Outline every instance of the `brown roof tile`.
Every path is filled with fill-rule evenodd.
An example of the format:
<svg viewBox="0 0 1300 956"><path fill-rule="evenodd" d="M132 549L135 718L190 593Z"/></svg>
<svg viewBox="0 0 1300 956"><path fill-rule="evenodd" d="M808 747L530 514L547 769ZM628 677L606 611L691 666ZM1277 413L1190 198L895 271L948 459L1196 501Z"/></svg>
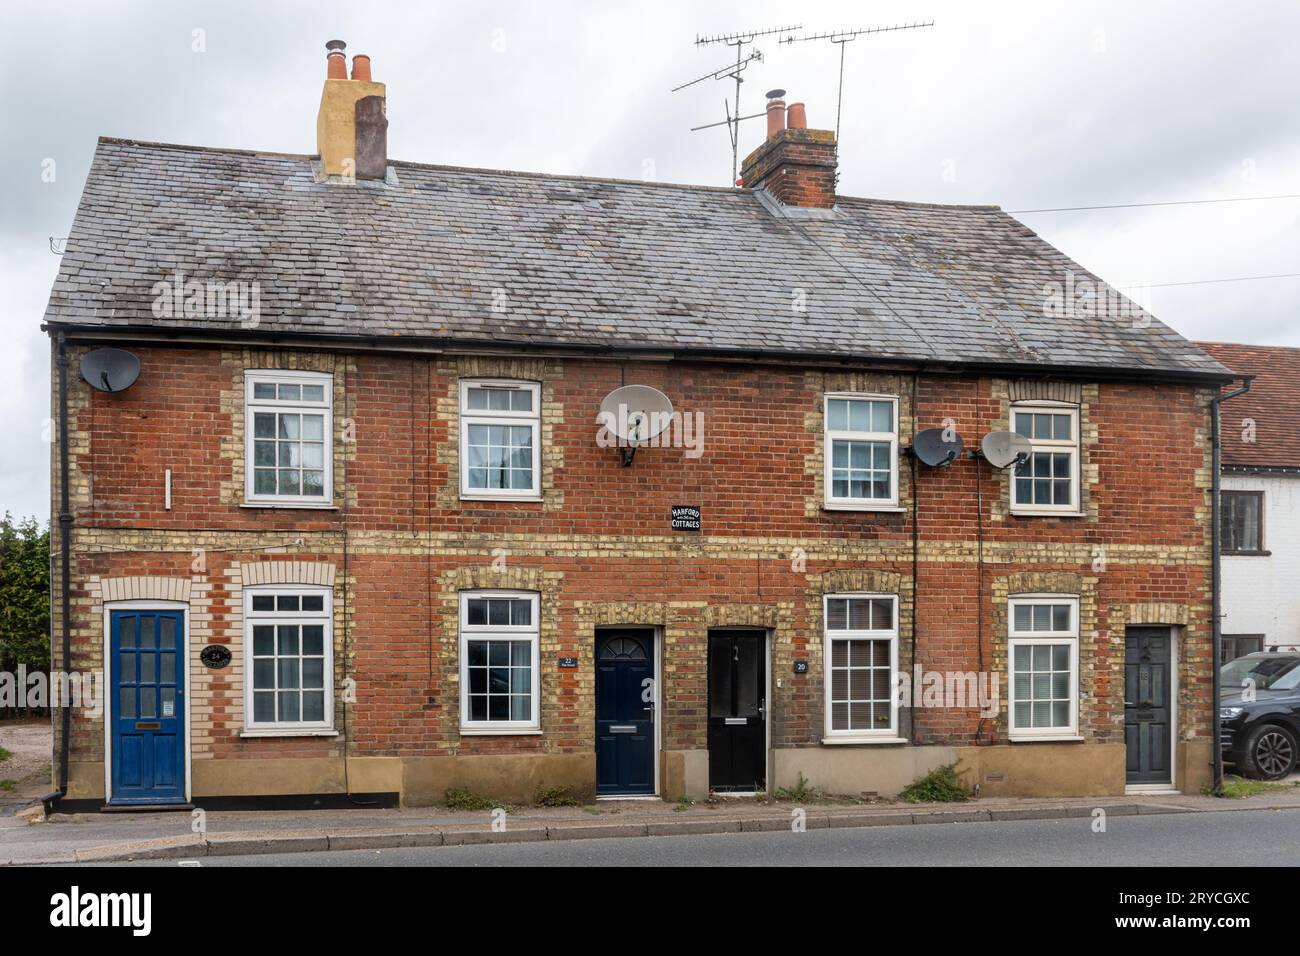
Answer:
<svg viewBox="0 0 1300 956"><path fill-rule="evenodd" d="M1243 375L1255 375L1250 391L1224 404L1222 414L1223 460L1224 466L1279 468L1300 468L1300 348L1295 348L1202 342L1197 344L1205 351L1233 370ZM1254 422L1254 442L1243 440L1249 433L1246 419Z"/></svg>

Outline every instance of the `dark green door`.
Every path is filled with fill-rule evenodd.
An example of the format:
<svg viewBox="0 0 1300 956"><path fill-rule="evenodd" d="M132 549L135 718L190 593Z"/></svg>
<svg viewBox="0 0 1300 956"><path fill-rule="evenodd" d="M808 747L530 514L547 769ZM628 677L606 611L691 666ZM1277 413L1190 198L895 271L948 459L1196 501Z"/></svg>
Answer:
<svg viewBox="0 0 1300 956"><path fill-rule="evenodd" d="M1171 705L1171 629L1167 627L1128 627L1126 633L1125 679L1125 700L1126 780L1128 784L1171 783L1171 752L1173 736Z"/></svg>

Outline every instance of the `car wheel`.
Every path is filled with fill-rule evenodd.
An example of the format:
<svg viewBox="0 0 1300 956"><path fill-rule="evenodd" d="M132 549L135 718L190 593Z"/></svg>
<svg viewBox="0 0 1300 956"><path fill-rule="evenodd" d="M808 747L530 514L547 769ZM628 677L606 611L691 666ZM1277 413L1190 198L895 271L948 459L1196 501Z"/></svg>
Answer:
<svg viewBox="0 0 1300 956"><path fill-rule="evenodd" d="M1260 779L1275 780L1286 776L1295 768L1297 753L1297 742L1295 736L1286 728L1272 724L1266 724L1257 727L1250 732L1243 750L1242 768L1248 776Z"/></svg>

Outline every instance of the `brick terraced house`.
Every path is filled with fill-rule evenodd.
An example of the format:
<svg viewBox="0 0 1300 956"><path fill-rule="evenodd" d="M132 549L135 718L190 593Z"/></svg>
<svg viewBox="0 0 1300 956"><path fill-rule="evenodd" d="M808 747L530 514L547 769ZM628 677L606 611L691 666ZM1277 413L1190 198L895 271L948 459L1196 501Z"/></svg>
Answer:
<svg viewBox="0 0 1300 956"><path fill-rule="evenodd" d="M997 207L932 205L837 196L834 135L806 127L802 104L769 103L769 136L745 161L742 189L419 165L387 158L384 90L359 56L349 77L337 43L329 57L315 155L290 155L100 139L45 318L55 371L54 514L59 515L66 442L67 546L54 554L54 667L106 673L107 706L56 723L56 777L70 805L361 800L429 805L454 787L519 802L553 786L583 797L769 791L804 779L827 792L888 794L950 762L986 795L1118 794L1133 786L1197 790L1211 775L1210 400L1233 374L1151 316L1097 307L1113 291ZM628 454L597 421L605 396L628 384L657 389L677 412L664 436ZM972 451L989 432L1018 432L1024 454L1008 469L970 453L933 468L913 456L913 437L926 428L958 433ZM139 359L139 379L125 383L107 347ZM59 568L68 558L67 616Z"/></svg>

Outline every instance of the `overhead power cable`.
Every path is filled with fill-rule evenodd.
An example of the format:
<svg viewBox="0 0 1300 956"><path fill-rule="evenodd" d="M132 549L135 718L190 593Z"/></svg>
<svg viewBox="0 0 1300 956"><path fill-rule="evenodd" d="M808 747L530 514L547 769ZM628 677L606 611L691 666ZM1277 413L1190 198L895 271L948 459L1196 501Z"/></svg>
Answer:
<svg viewBox="0 0 1300 956"><path fill-rule="evenodd" d="M1004 210L1009 214L1023 214L1065 212L1099 210L1176 206L1290 199L1300 198L1300 194L1290 194L1227 198L1131 203L1026 209Z"/></svg>
<svg viewBox="0 0 1300 956"><path fill-rule="evenodd" d="M1235 277L1148 284L1137 283L1136 286L1143 288L1156 288L1226 283L1272 279L1295 278L1300 277L1300 273L1280 274Z"/></svg>

